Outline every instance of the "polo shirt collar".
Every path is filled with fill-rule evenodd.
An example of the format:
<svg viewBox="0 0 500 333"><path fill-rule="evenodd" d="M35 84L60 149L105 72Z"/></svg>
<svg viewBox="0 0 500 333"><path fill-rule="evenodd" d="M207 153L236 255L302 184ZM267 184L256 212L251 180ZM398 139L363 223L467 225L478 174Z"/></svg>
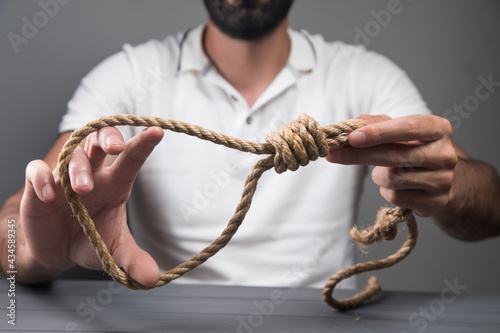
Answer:
<svg viewBox="0 0 500 333"><path fill-rule="evenodd" d="M180 43L180 52L178 68L179 72L190 71L205 73L211 68L211 63L204 51L202 42L205 25L201 25L193 29L186 31L183 36ZM288 29L291 42L291 49L287 65L294 71L300 73L306 73L313 70L316 60L316 55L314 47L307 33Z"/></svg>

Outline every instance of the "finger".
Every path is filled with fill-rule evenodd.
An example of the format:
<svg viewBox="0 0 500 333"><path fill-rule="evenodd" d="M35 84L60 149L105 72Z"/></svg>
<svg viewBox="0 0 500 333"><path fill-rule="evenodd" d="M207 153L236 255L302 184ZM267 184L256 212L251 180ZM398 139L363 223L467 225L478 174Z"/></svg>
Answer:
<svg viewBox="0 0 500 333"><path fill-rule="evenodd" d="M117 265L123 268L134 280L143 285L149 287L154 286L159 279L160 275L160 271L158 265L151 255L139 247L129 232L128 235L124 237L123 243L119 244L115 250L114 249L113 257Z"/></svg>
<svg viewBox="0 0 500 333"><path fill-rule="evenodd" d="M37 198L45 203L50 203L54 201L56 197L55 184L54 178L52 172L46 162L42 160L36 160L31 162L27 165L26 172L25 195Z"/></svg>
<svg viewBox="0 0 500 333"><path fill-rule="evenodd" d="M379 186L393 190L401 190L414 189L423 190L429 193L446 193L450 190L453 178L453 172L450 170L431 170L416 168L401 168L375 167L372 173L372 180Z"/></svg>
<svg viewBox="0 0 500 333"><path fill-rule="evenodd" d="M107 155L116 155L122 152L125 146L125 142L121 133L115 127L106 127L88 136L85 145L85 151L86 151L91 164L94 170L99 168L103 165Z"/></svg>
<svg viewBox="0 0 500 333"><path fill-rule="evenodd" d="M119 130L113 127L106 127L99 130L96 134L99 145L107 154L112 155L116 155L122 152L125 146L125 142L121 133Z"/></svg>
<svg viewBox="0 0 500 333"><path fill-rule="evenodd" d="M419 168L438 169L443 168L450 169L454 168L457 159L455 151L452 146L443 141L431 143L416 142L387 144L361 149L348 146L337 148L335 147L330 149L329 154L326 158L329 162L348 165L370 165L401 168Z"/></svg>
<svg viewBox="0 0 500 333"><path fill-rule="evenodd" d="M357 120L362 120L362 122L365 126L368 125L384 121L390 120L392 118L388 116L383 114L377 115L368 115L364 114L354 118Z"/></svg>
<svg viewBox="0 0 500 333"><path fill-rule="evenodd" d="M444 137L451 138L452 132L451 125L449 121L441 117L429 115L424 116L402 117L369 124L355 131L349 135L349 142L351 146L360 148L371 147L388 143L419 141L436 141Z"/></svg>
<svg viewBox="0 0 500 333"><path fill-rule="evenodd" d="M426 161L424 154L417 148L419 148L417 144L387 144L363 149L347 146L339 148L340 147L331 147L329 153L326 158L329 162L347 165L370 165L392 167L430 167L430 161Z"/></svg>
<svg viewBox="0 0 500 333"><path fill-rule="evenodd" d="M97 169L101 168L107 155L99 144L96 133L92 133L86 138L84 151L85 151L88 157L91 166L93 170L97 170Z"/></svg>
<svg viewBox="0 0 500 333"><path fill-rule="evenodd" d="M142 131L137 135L128 141L123 152L118 157L111 167L111 171L114 177L123 182L132 183L137 175L137 174L147 158L151 153L156 145L162 140L164 132L160 127L149 127Z"/></svg>
<svg viewBox="0 0 500 333"><path fill-rule="evenodd" d="M443 209L448 202L449 198L447 194L443 193L432 195L423 190L393 190L382 187L380 189L380 194L389 202L397 206L412 209L418 216L427 217L434 215Z"/></svg>
<svg viewBox="0 0 500 333"><path fill-rule="evenodd" d="M79 194L85 194L89 193L93 190L94 184L92 173L92 167L89 160L87 155L82 147L78 146L74 151L68 167L71 185L74 191Z"/></svg>
<svg viewBox="0 0 500 333"><path fill-rule="evenodd" d="M359 122L361 119L361 123L365 126L376 123L386 121L392 119L386 115L361 115L351 120ZM349 136L349 144L353 146L358 146L364 143L366 139L366 135L361 131L353 131Z"/></svg>

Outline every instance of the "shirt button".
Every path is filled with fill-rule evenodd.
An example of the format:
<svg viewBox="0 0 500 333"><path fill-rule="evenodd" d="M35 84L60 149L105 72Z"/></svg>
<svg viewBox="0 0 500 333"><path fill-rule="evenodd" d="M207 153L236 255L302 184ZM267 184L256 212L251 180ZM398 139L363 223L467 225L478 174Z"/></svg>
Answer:
<svg viewBox="0 0 500 333"><path fill-rule="evenodd" d="M252 121L252 117L250 116L246 118L246 122L249 126L250 125Z"/></svg>

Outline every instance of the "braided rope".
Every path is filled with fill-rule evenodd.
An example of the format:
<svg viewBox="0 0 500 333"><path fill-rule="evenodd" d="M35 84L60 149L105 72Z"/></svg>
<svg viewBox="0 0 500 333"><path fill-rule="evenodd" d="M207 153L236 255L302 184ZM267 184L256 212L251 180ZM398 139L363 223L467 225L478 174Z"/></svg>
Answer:
<svg viewBox="0 0 500 333"><path fill-rule="evenodd" d="M76 130L67 141L59 156L59 176L67 200L102 264L104 270L117 282L131 289L149 289L162 286L182 276L206 261L227 245L243 221L250 207L259 180L264 172L274 167L277 174L290 170L294 171L312 161L327 155L330 147L339 147L348 145L348 134L363 125L359 123L346 121L320 128L318 123L310 116L302 115L296 120L268 135L265 143L256 143L235 138L184 122L156 117L129 115L116 115L97 119ZM234 149L255 154L270 154L256 163L247 177L241 197L234 214L219 237L200 252L185 262L161 274L156 284L151 287L144 286L133 279L116 264L97 230L93 221L79 197L71 187L68 168L74 149L90 134L102 128L119 125L140 126L148 127L155 126L172 131L186 134ZM347 308L359 305L380 291L380 286L373 276L370 280L365 291L349 299L335 300L332 295L334 287L343 279L362 272L389 267L400 261L407 256L415 245L418 233L416 223L411 210L397 207L380 213L373 228L360 232L354 227L351 231L351 237L360 244L367 245L382 239L393 239L397 233L397 223L406 222L409 228L408 239L399 251L385 259L354 265L333 275L327 283L323 292L323 296L326 302L335 308Z"/></svg>

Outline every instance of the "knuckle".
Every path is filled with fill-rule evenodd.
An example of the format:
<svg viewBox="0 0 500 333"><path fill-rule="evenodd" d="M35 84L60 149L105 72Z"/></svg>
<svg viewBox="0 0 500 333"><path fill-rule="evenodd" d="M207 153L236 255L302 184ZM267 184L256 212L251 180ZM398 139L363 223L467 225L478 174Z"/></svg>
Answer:
<svg viewBox="0 0 500 333"><path fill-rule="evenodd" d="M384 198L389 202L396 206L408 208L415 209L419 206L422 201L422 195L423 191L419 190L408 190L400 189L402 190L383 188L381 188L381 193Z"/></svg>
<svg viewBox="0 0 500 333"><path fill-rule="evenodd" d="M441 172L438 178L434 183L433 181L433 188L436 193L445 193L447 196L451 189L454 176L454 172Z"/></svg>
<svg viewBox="0 0 500 333"><path fill-rule="evenodd" d="M392 118L387 115L383 114L380 114L376 116L379 117L380 120L384 121L392 119Z"/></svg>
<svg viewBox="0 0 500 333"><path fill-rule="evenodd" d="M450 143L441 149L439 153L441 158L441 163L444 168L450 169L454 169L456 165L458 162L458 157L455 149L451 143Z"/></svg>
<svg viewBox="0 0 500 333"><path fill-rule="evenodd" d="M434 115L428 116L433 118L433 120L435 125L434 128L440 129L439 130L442 136L450 137L451 139L453 131L453 128L450 121L448 119L438 116Z"/></svg>
<svg viewBox="0 0 500 333"><path fill-rule="evenodd" d="M403 167L397 168L391 168L388 173L388 179L390 183L389 186L394 189L403 188L411 184L415 184L415 171L413 168Z"/></svg>
<svg viewBox="0 0 500 333"><path fill-rule="evenodd" d="M407 206L406 202L403 198L403 196L399 193L399 191L395 191L395 190L391 192L392 194L390 202L397 206Z"/></svg>
<svg viewBox="0 0 500 333"><path fill-rule="evenodd" d="M448 119L442 118L440 118L443 124L442 123L442 128L447 137L450 137L450 139L453 135L453 128L451 123Z"/></svg>
<svg viewBox="0 0 500 333"><path fill-rule="evenodd" d="M28 180L33 181L33 182L39 180L37 179L41 179L46 182L50 172L47 165L46 165L45 161L44 161L40 159L39 159L29 162L25 170L25 175Z"/></svg>
<svg viewBox="0 0 500 333"><path fill-rule="evenodd" d="M383 172L380 167L375 167L372 172L371 176L372 180L376 185L380 186L384 186L385 184L384 179Z"/></svg>
<svg viewBox="0 0 500 333"><path fill-rule="evenodd" d="M117 128L112 126L107 126L109 127L104 127L100 129L96 132L97 137L101 137L101 136L105 137L109 135L115 135L119 133L120 133L118 129Z"/></svg>
<svg viewBox="0 0 500 333"><path fill-rule="evenodd" d="M27 174L31 173L36 172L40 169L37 167L39 166L41 162L43 162L42 160L38 159L29 162L26 167L26 174Z"/></svg>
<svg viewBox="0 0 500 333"><path fill-rule="evenodd" d="M88 143L95 144L97 142L98 136L97 132L93 132L87 136L86 140Z"/></svg>
<svg viewBox="0 0 500 333"><path fill-rule="evenodd" d="M421 130L421 120L416 117L407 117L403 123L403 127L402 125L401 130L402 131L407 135L413 139L411 140L417 139Z"/></svg>
<svg viewBox="0 0 500 333"><path fill-rule="evenodd" d="M79 156L71 159L71 160L68 166L68 170L70 174L89 173L91 173L92 169L90 165L90 163L86 155L82 156Z"/></svg>
<svg viewBox="0 0 500 333"><path fill-rule="evenodd" d="M146 148L150 150L154 149L159 142L163 139L164 133L163 129L159 127L148 127L144 131L143 130L139 136L139 140L142 145Z"/></svg>
<svg viewBox="0 0 500 333"><path fill-rule="evenodd" d="M88 165L85 160L78 159L76 160L71 160L68 166L69 172L74 173L89 172L90 170L89 166Z"/></svg>
<svg viewBox="0 0 500 333"><path fill-rule="evenodd" d="M444 182L446 191L448 193L449 193L452 187L454 176L454 172L449 172L447 173L446 174Z"/></svg>
<svg viewBox="0 0 500 333"><path fill-rule="evenodd" d="M447 195L440 195L436 200L436 205L433 206L436 207L436 211L441 210L448 204L449 200L449 196Z"/></svg>
<svg viewBox="0 0 500 333"><path fill-rule="evenodd" d="M413 149L413 150L409 155L407 160L401 165L405 165L408 169L409 170L413 170L415 169L423 166L428 162L432 161L431 157L428 152L426 148L422 147L417 147Z"/></svg>
<svg viewBox="0 0 500 333"><path fill-rule="evenodd" d="M396 169L394 169L387 167L378 166L373 169L372 174L372 178L373 182L379 186L390 189L395 189L399 183L400 178L399 175L399 171Z"/></svg>
<svg viewBox="0 0 500 333"><path fill-rule="evenodd" d="M96 132L92 132L94 133L89 134L85 140L84 151L88 153L91 148L92 150L92 147L98 145L98 138Z"/></svg>
<svg viewBox="0 0 500 333"><path fill-rule="evenodd" d="M360 119L372 122L376 122L389 120L392 118L387 115L383 114L372 115L368 114L364 114L357 116L356 119Z"/></svg>
<svg viewBox="0 0 500 333"><path fill-rule="evenodd" d="M380 190L380 194L389 202L400 207L401 197L398 192L398 191L391 189L383 187L381 187Z"/></svg>
<svg viewBox="0 0 500 333"><path fill-rule="evenodd" d="M96 134L96 138L94 143L94 147L112 154L118 154L123 148L125 143L123 136L119 130L114 127L106 127L99 130Z"/></svg>
<svg viewBox="0 0 500 333"><path fill-rule="evenodd" d="M366 114L362 114L358 116L354 119L358 119L367 120L371 117L373 116L371 115Z"/></svg>
<svg viewBox="0 0 500 333"><path fill-rule="evenodd" d="M153 147L149 146L148 143L138 139L128 145L127 146L124 152L126 156L128 161L133 162L143 162L147 157L153 148Z"/></svg>
<svg viewBox="0 0 500 333"><path fill-rule="evenodd" d="M145 155L143 151L133 150L131 150L126 153L126 158L128 163L138 164L143 163L145 159Z"/></svg>
<svg viewBox="0 0 500 333"><path fill-rule="evenodd" d="M450 121L442 117L435 115L428 115L424 117L428 117L430 126L429 126L432 131L431 134L431 140L436 141L442 138L451 138L453 130Z"/></svg>
<svg viewBox="0 0 500 333"><path fill-rule="evenodd" d="M377 141L381 140L381 139L385 133L385 129L383 127L379 126L371 126L370 129L371 135L374 140Z"/></svg>
<svg viewBox="0 0 500 333"><path fill-rule="evenodd" d="M449 155L447 156L446 156L443 163L444 163L445 167L446 167L449 169L454 169L458 161L458 159L456 155Z"/></svg>

